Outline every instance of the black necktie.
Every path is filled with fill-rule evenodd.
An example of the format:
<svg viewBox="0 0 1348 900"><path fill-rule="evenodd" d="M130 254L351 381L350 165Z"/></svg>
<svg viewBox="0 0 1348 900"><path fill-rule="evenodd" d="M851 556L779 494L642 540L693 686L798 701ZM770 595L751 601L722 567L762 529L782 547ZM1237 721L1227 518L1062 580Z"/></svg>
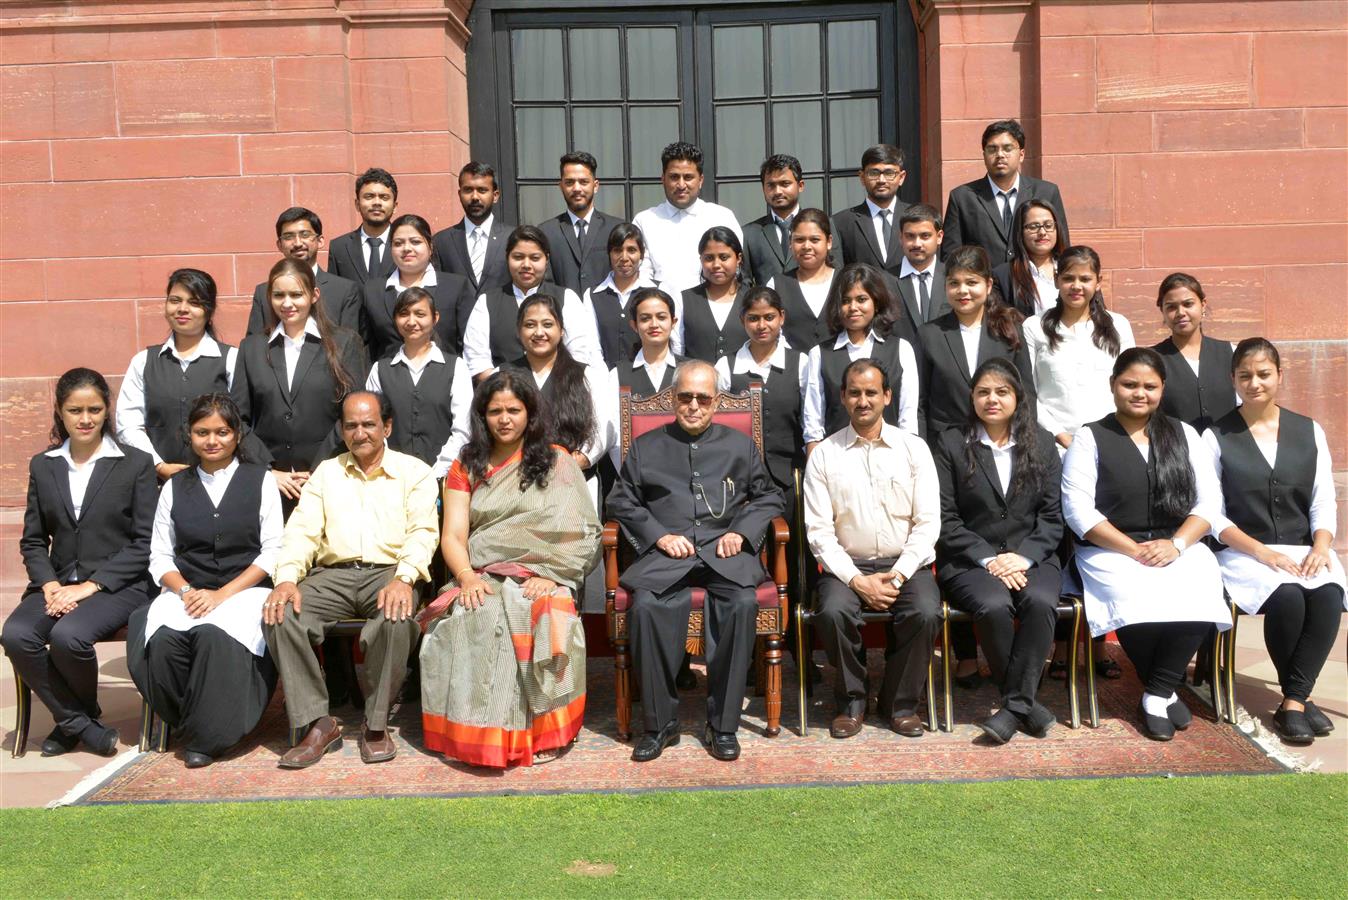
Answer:
<svg viewBox="0 0 1348 900"><path fill-rule="evenodd" d="M884 209L879 212L882 218L882 230L883 240L882 255L887 261L887 256L892 237L891 210Z"/></svg>
<svg viewBox="0 0 1348 900"><path fill-rule="evenodd" d="M1009 243L1011 236L1011 231L1014 211L1013 206L1015 194L1017 189L1014 188L1009 191L1003 193L1003 213L1002 217L1004 230Z"/></svg>
<svg viewBox="0 0 1348 900"><path fill-rule="evenodd" d="M790 259L790 245L791 229L795 216L793 215L784 220L779 219L778 224L781 246L784 257Z"/></svg>
<svg viewBox="0 0 1348 900"><path fill-rule="evenodd" d="M367 262L367 272L371 275L375 275L379 268L381 239L376 237L370 237L366 239L369 247L369 254Z"/></svg>
<svg viewBox="0 0 1348 900"><path fill-rule="evenodd" d="M918 273L920 302L920 314L923 323L929 320L930 306L930 294L928 284L928 280L931 273L927 272Z"/></svg>
<svg viewBox="0 0 1348 900"><path fill-rule="evenodd" d="M579 244L583 245L587 231L587 222L583 219L577 219L575 224L577 240Z"/></svg>

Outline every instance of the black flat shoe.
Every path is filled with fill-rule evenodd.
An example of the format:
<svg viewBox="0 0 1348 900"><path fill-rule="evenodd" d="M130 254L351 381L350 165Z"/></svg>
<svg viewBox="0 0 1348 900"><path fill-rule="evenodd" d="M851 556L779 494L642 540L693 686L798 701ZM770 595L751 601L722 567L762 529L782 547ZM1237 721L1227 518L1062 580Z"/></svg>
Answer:
<svg viewBox="0 0 1348 900"><path fill-rule="evenodd" d="M1316 734L1311 727L1304 712L1280 709L1275 712L1273 719L1275 729L1283 741L1290 744L1303 745L1313 743Z"/></svg>
<svg viewBox="0 0 1348 900"><path fill-rule="evenodd" d="M90 751L102 756L109 757L116 755L119 736L117 730L105 726L97 722L93 722L81 732L80 739Z"/></svg>
<svg viewBox="0 0 1348 900"><path fill-rule="evenodd" d="M955 675L953 678L954 683L959 687L963 689L975 689L981 686L985 680L980 671L976 670L974 672L964 675Z"/></svg>
<svg viewBox="0 0 1348 900"><path fill-rule="evenodd" d="M1307 722L1315 735L1321 737L1328 736L1334 729L1334 725L1327 715L1320 711L1312 701L1306 701L1304 713Z"/></svg>
<svg viewBox="0 0 1348 900"><path fill-rule="evenodd" d="M184 753L183 759L186 768L193 769L206 767L210 765L214 762L214 758L207 754L189 750Z"/></svg>
<svg viewBox="0 0 1348 900"><path fill-rule="evenodd" d="M1005 744L1014 737L1018 730L1020 723L1019 717L1008 709L1004 708L979 724L979 726L986 736L998 744Z"/></svg>
<svg viewBox="0 0 1348 900"><path fill-rule="evenodd" d="M721 761L735 761L739 757L741 748L734 732L721 732L713 730L711 726L707 725L704 736L704 740L712 757Z"/></svg>
<svg viewBox="0 0 1348 900"><path fill-rule="evenodd" d="M1174 703L1170 704L1167 709L1167 715L1171 722L1177 730L1182 731L1186 730L1190 727L1193 718L1191 712L1182 700L1177 699Z"/></svg>
<svg viewBox="0 0 1348 900"><path fill-rule="evenodd" d="M72 751L78 746L80 740L79 736L67 736L58 726L41 743L41 756L47 757L59 756Z"/></svg>
<svg viewBox="0 0 1348 900"><path fill-rule="evenodd" d="M1097 659L1095 663L1095 669L1096 677L1108 680L1116 680L1122 678L1122 671L1120 666L1113 659L1107 658Z"/></svg>
<svg viewBox="0 0 1348 900"><path fill-rule="evenodd" d="M1021 729L1033 737L1040 739L1045 738L1050 730L1057 722L1056 716L1046 707L1035 701L1030 712L1020 717Z"/></svg>
<svg viewBox="0 0 1348 900"><path fill-rule="evenodd" d="M1159 717L1148 714L1139 700L1138 714L1143 728L1144 734L1151 739L1159 741L1171 741L1175 735L1175 726L1168 717Z"/></svg>
<svg viewBox="0 0 1348 900"><path fill-rule="evenodd" d="M677 745L680 739L680 734L677 721L666 724L661 730L654 732L647 731L638 742L631 755L632 760L638 762L647 762L658 758L666 747Z"/></svg>

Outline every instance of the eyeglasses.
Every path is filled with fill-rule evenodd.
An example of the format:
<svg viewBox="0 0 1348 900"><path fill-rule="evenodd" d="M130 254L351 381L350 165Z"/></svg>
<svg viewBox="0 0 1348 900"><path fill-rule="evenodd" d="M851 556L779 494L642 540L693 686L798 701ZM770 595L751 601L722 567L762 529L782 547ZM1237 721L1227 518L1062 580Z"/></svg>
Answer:
<svg viewBox="0 0 1348 900"><path fill-rule="evenodd" d="M894 168L881 169L873 168L863 169L863 174L869 179L891 181L896 180L903 174L903 170Z"/></svg>
<svg viewBox="0 0 1348 900"><path fill-rule="evenodd" d="M309 230L295 232L283 232L280 236L282 241L298 240L309 241L316 237L316 233Z"/></svg>
<svg viewBox="0 0 1348 900"><path fill-rule="evenodd" d="M1028 233L1050 233L1056 231L1056 224L1052 222L1040 222L1038 223L1028 223L1023 226L1023 230Z"/></svg>
<svg viewBox="0 0 1348 900"><path fill-rule="evenodd" d="M678 392L675 396L678 403L682 405L692 405L695 403L700 406L709 406L716 400L715 395L689 392Z"/></svg>

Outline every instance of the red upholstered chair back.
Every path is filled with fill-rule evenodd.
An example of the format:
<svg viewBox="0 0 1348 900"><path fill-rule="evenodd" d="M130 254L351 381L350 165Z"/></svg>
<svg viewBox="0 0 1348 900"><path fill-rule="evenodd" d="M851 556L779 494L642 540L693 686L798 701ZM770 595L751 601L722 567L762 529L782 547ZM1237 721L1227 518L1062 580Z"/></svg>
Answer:
<svg viewBox="0 0 1348 900"><path fill-rule="evenodd" d="M659 428L675 421L673 385L655 394L641 398L633 398L629 388L622 388L620 394L619 418L621 455L625 458L632 441L649 431ZM763 452L762 415L762 390L760 382L753 381L746 392L735 394L722 392L718 394L719 404L712 421L750 436L759 452Z"/></svg>

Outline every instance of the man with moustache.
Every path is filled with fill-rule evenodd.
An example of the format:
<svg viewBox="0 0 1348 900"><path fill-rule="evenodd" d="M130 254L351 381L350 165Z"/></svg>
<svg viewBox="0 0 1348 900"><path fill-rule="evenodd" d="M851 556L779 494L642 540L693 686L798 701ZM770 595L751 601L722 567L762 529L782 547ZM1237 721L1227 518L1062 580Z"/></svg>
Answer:
<svg viewBox="0 0 1348 900"><path fill-rule="evenodd" d="M357 283L324 270L318 265L317 257L324 244L321 221L317 214L303 207L291 207L280 214L276 222L277 248L282 254L311 267L325 312L332 323L353 331L365 338L363 305L360 288ZM270 302L267 296L267 281L255 285L247 327L247 335L265 333ZM329 260L342 257L330 251Z"/></svg>
<svg viewBox="0 0 1348 900"><path fill-rule="evenodd" d="M572 152L561 157L559 186L567 207L566 211L540 224L539 228L548 240L551 251L549 274L545 280L570 290L580 297L604 282L611 268L607 248L610 232L622 221L594 208L594 199L600 185L597 175L598 161L588 152Z"/></svg>
<svg viewBox="0 0 1348 900"><path fill-rule="evenodd" d="M360 227L333 240L329 249L328 269L331 274L344 278L360 286L370 279L384 279L395 270L390 248L389 224L397 207L397 183L391 174L381 168L369 168L355 180L355 204L362 221Z"/></svg>
<svg viewBox="0 0 1348 900"><path fill-rule="evenodd" d="M484 162L471 161L462 168L458 177L458 196L465 215L462 220L436 234L432 242L434 253L433 266L438 261L438 269L468 278L472 285L473 298L508 284L509 276L506 260L505 243L514 226L495 216L494 209L502 197L494 168ZM460 310L461 321L468 311Z"/></svg>

